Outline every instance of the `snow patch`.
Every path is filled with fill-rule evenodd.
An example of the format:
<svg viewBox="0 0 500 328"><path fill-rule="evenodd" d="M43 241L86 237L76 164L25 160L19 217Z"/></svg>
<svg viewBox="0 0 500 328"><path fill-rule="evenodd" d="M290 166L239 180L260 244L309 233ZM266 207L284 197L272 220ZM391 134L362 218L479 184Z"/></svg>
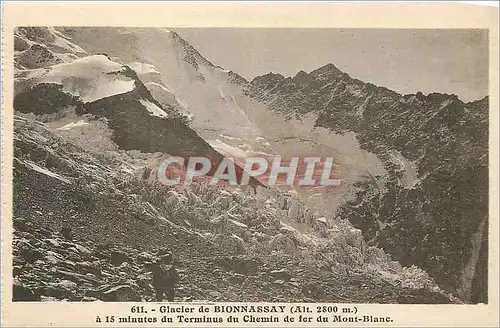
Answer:
<svg viewBox="0 0 500 328"><path fill-rule="evenodd" d="M195 115L190 112L188 104L186 102L179 99L175 96L175 99L179 104L180 105L182 114L186 116L187 118L192 119L194 116Z"/></svg>
<svg viewBox="0 0 500 328"><path fill-rule="evenodd" d="M154 73L155 74L160 74L156 67L153 65L148 63L136 62L132 62L126 65L131 68L133 70L139 75Z"/></svg>
<svg viewBox="0 0 500 328"><path fill-rule="evenodd" d="M64 130L69 130L75 127L79 127L82 126L87 125L90 123L83 121L85 120L80 120L76 122L72 122L65 125L61 127L57 128L57 130L61 130L66 131Z"/></svg>
<svg viewBox="0 0 500 328"><path fill-rule="evenodd" d="M65 183L66 183L70 184L71 182L67 179L63 177L58 174L51 171L45 168L39 166L32 162L26 161L23 162L30 167L32 169L40 173L44 174L48 176L59 180Z"/></svg>
<svg viewBox="0 0 500 328"><path fill-rule="evenodd" d="M142 105L154 116L165 118L169 117L168 116L168 114L163 110L155 104L150 102L150 101L144 99L140 99L142 100L139 100Z"/></svg>
<svg viewBox="0 0 500 328"><path fill-rule="evenodd" d="M186 108L186 104L178 99L174 93L173 93L169 87L156 82L147 82L145 85L155 98L158 101L163 104L164 103L172 105L172 102L175 102L174 106L179 112L181 114L185 116L189 119L193 118L193 114Z"/></svg>
<svg viewBox="0 0 500 328"><path fill-rule="evenodd" d="M173 92L167 87L161 84L154 82L148 82L144 84L147 86L154 86L159 88L168 93L173 94Z"/></svg>
<svg viewBox="0 0 500 328"><path fill-rule="evenodd" d="M247 122L250 123L250 122L247 116L246 115L245 111L239 106L234 96L235 95L231 95L231 97L233 101L234 105L235 103L236 108L240 114L244 115L247 119Z"/></svg>
<svg viewBox="0 0 500 328"><path fill-rule="evenodd" d="M234 147L225 143L219 139L215 139L217 140L207 140L208 143L216 150L225 156L233 156L241 158L245 158L246 156L246 152L236 147Z"/></svg>
<svg viewBox="0 0 500 328"><path fill-rule="evenodd" d="M220 137L230 140L241 140L241 138L233 137L222 134L220 134Z"/></svg>
<svg viewBox="0 0 500 328"><path fill-rule="evenodd" d="M54 34L65 39L70 40L71 40L71 38L65 35L61 32L52 27L49 27L49 31Z"/></svg>
<svg viewBox="0 0 500 328"><path fill-rule="evenodd" d="M182 107L186 109L187 111L189 108L189 106L185 101L181 100L176 97L176 99Z"/></svg>
<svg viewBox="0 0 500 328"><path fill-rule="evenodd" d="M451 99L445 99L447 100L443 101L440 107L440 110L451 104L453 101L453 99L449 98Z"/></svg>

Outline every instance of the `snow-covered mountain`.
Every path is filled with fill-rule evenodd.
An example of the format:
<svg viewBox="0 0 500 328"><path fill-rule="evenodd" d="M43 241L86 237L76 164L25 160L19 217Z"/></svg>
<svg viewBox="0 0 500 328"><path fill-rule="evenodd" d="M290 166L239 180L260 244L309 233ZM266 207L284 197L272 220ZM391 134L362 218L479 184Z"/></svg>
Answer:
<svg viewBox="0 0 500 328"><path fill-rule="evenodd" d="M71 111L78 115L91 115L92 119L75 118L76 122L69 123L74 127L95 126L95 117L106 120L105 129L111 136L110 140L102 141L107 145L113 142L119 149L140 151L153 153L157 152L183 156L205 156L211 158L215 164L222 162L223 156L188 126L191 115L184 105L158 80L158 74L151 65L134 62L128 66L112 60L109 56L102 54L89 55L85 52L87 56L68 58L66 62L56 61L39 62L37 67L20 69L16 74L16 94L14 105L17 111L39 115L56 114L62 110ZM19 62L26 58L34 47L43 49L50 54L50 58L58 58L62 55L52 48L53 40L41 38L43 44L34 43L27 49L18 53L15 59ZM20 40L38 39L31 35L37 30L27 29L19 29L16 37ZM255 186L260 183L251 177L250 184ZM73 55L84 52L79 46ZM237 174L241 174L241 167L236 167ZM53 29L41 31L55 33ZM152 88L150 92L145 84Z"/></svg>
<svg viewBox="0 0 500 328"><path fill-rule="evenodd" d="M192 127L203 133L209 134L212 129L237 137L258 136L258 130L252 123L248 114L239 105L240 89L237 84L232 83L232 74L214 65L202 56L176 33L165 29L111 28L104 31L98 28L82 28L76 29L62 28L61 31L70 36L72 40L93 53L102 52L128 65L137 72L141 79L155 94L157 99L167 100L172 98L179 103L185 112L193 115Z"/></svg>

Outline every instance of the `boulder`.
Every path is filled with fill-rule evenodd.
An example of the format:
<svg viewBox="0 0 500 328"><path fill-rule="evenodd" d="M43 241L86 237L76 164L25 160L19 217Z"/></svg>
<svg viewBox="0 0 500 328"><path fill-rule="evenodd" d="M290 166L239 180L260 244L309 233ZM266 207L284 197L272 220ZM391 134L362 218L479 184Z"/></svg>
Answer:
<svg viewBox="0 0 500 328"><path fill-rule="evenodd" d="M210 291L209 294L210 298L217 300L221 298L222 296L222 294L216 291Z"/></svg>
<svg viewBox="0 0 500 328"><path fill-rule="evenodd" d="M232 234L230 237L233 242L235 245L238 252L243 252L245 248L245 244L243 239L235 234Z"/></svg>
<svg viewBox="0 0 500 328"><path fill-rule="evenodd" d="M277 279L284 280L289 280L291 277L290 273L285 269L283 268L284 269L277 270L273 270L268 273L273 277Z"/></svg>
<svg viewBox="0 0 500 328"><path fill-rule="evenodd" d="M53 232L49 227L45 227L44 226L40 227L38 231L42 236L47 237L51 237L53 233Z"/></svg>
<svg viewBox="0 0 500 328"><path fill-rule="evenodd" d="M64 289L69 290L71 291L76 289L77 288L77 284L75 282L68 280L63 280L56 284L59 286Z"/></svg>
<svg viewBox="0 0 500 328"><path fill-rule="evenodd" d="M74 245L74 246L78 251L79 252L81 253L79 254L86 255L91 255L91 251L87 248L81 245L77 244Z"/></svg>
<svg viewBox="0 0 500 328"><path fill-rule="evenodd" d="M303 214L301 206L301 205L297 200L293 199L291 202L287 212L289 212L287 214L288 218L292 221L300 221L301 218L302 220Z"/></svg>
<svg viewBox="0 0 500 328"><path fill-rule="evenodd" d="M152 278L150 274L139 274L136 279L136 282L138 286L144 289L149 289L152 281Z"/></svg>

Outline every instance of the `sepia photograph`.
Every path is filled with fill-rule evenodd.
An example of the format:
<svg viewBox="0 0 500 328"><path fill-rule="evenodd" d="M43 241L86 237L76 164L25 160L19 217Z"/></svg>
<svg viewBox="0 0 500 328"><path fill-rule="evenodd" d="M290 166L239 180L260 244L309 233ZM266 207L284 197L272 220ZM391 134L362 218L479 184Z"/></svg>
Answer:
<svg viewBox="0 0 500 328"><path fill-rule="evenodd" d="M498 4L341 2L90 2L14 3L1 4L1 106L1 217L2 327L176 326L181 327L337 327L498 327L498 275L499 189Z"/></svg>
<svg viewBox="0 0 500 328"><path fill-rule="evenodd" d="M23 26L14 29L13 272L12 301L129 302L323 302L417 304L465 304L488 303L488 169L489 105L488 82L489 50L487 29L210 28Z"/></svg>

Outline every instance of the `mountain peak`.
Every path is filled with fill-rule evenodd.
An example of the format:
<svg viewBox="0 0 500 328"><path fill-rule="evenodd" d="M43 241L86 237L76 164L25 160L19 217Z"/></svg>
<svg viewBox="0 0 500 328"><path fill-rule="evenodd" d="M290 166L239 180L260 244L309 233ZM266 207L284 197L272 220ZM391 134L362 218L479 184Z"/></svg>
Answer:
<svg viewBox="0 0 500 328"><path fill-rule="evenodd" d="M200 52L196 49L188 42L180 36L177 32L173 31L168 31L170 32L175 43L181 47L184 51L184 61L192 65L196 69L198 69L198 64L203 64L209 67L215 68L216 66L211 62L199 53Z"/></svg>
<svg viewBox="0 0 500 328"><path fill-rule="evenodd" d="M329 79L333 77L337 77L344 74L344 73L337 68L334 64L330 63L327 64L311 72L310 75L317 79L322 80L324 80Z"/></svg>
<svg viewBox="0 0 500 328"><path fill-rule="evenodd" d="M260 84L262 85L267 84L267 85L281 82L286 79L285 78L284 76L278 73L268 72L270 73L268 73L264 75L255 77L251 82L251 84Z"/></svg>
<svg viewBox="0 0 500 328"><path fill-rule="evenodd" d="M314 76L305 72L301 70L297 73L293 79L293 81L297 84L305 86L316 87L318 86L318 83Z"/></svg>

